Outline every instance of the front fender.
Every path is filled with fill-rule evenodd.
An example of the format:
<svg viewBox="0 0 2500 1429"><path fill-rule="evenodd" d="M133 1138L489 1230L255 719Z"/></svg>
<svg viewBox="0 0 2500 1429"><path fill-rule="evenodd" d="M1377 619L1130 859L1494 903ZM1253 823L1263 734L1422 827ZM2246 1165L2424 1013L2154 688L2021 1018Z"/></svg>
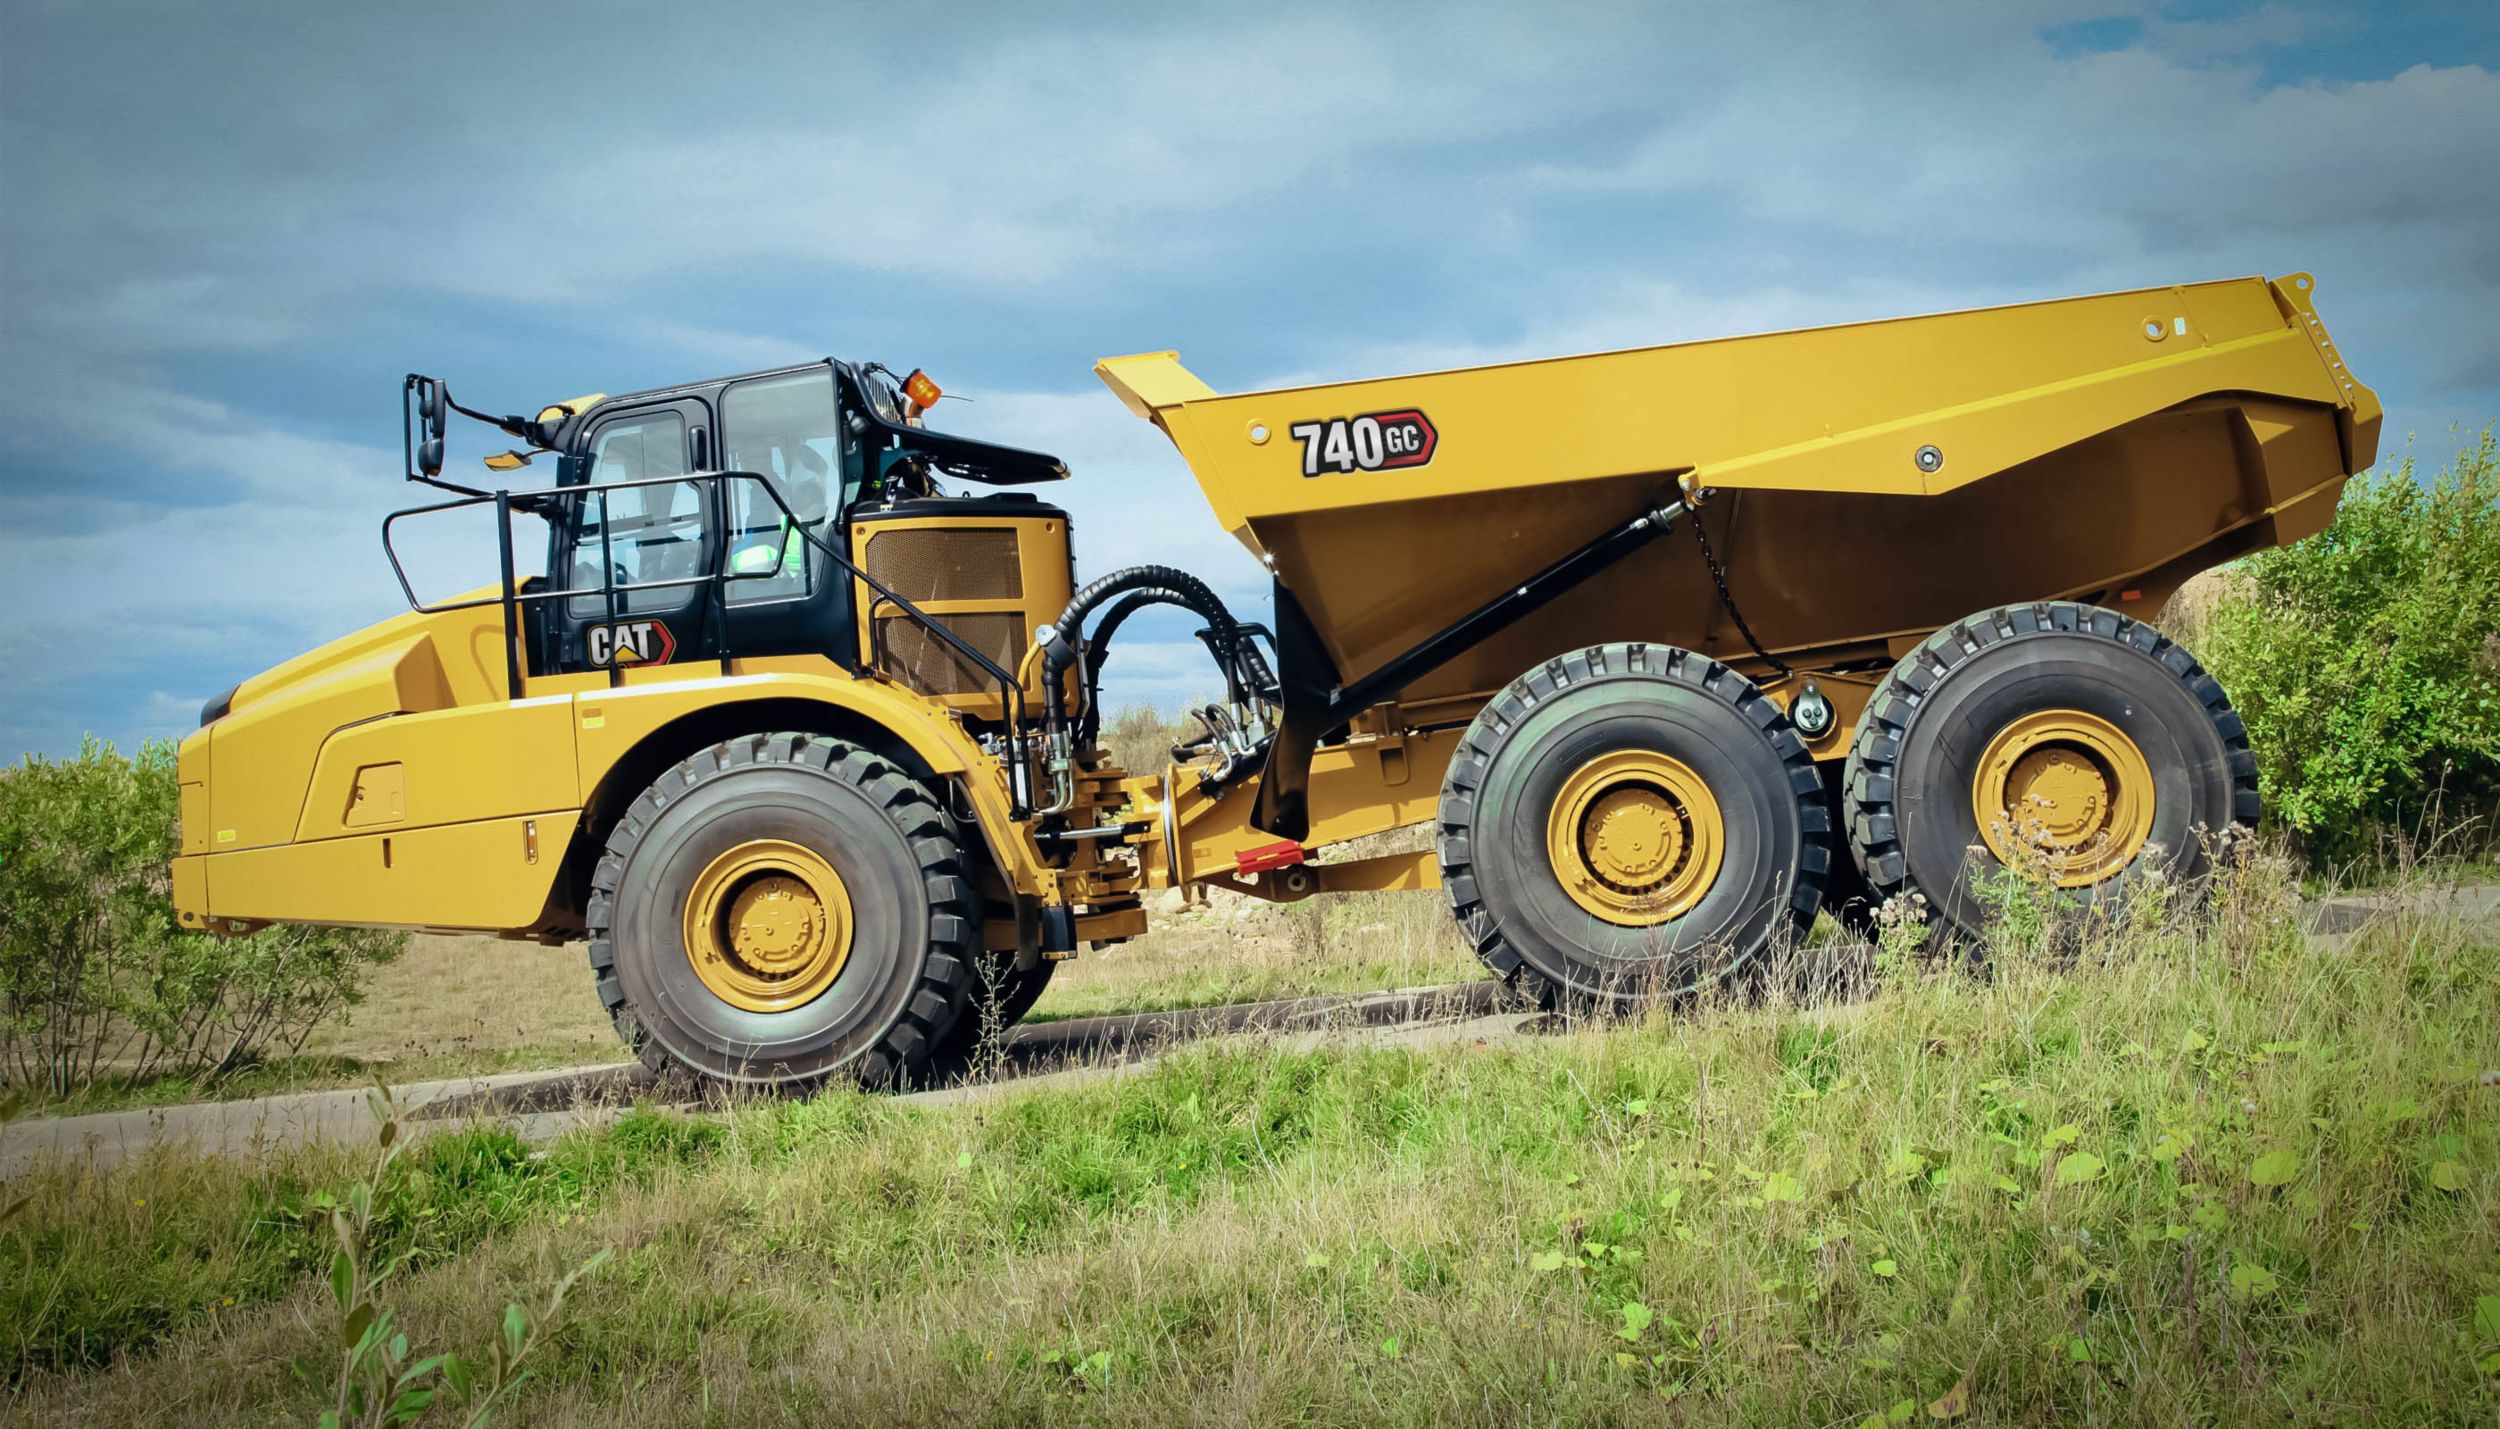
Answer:
<svg viewBox="0 0 2500 1429"><path fill-rule="evenodd" d="M592 818L623 807L660 771L704 745L742 734L794 728L846 738L916 764L923 775L954 781L965 790L981 834L1002 870L1022 892L1036 890L1040 863L1015 820L1006 767L979 747L955 717L920 696L885 682L798 669L625 685L576 695L576 754L582 787L591 795Z"/></svg>

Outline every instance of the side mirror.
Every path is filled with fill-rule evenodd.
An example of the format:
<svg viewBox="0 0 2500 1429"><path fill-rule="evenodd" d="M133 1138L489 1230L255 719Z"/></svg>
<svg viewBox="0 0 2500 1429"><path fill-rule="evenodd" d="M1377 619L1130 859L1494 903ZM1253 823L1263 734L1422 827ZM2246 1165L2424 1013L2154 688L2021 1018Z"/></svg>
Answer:
<svg viewBox="0 0 2500 1429"><path fill-rule="evenodd" d="M446 421L449 401L446 383L439 379L408 373L403 385L404 446L410 480L422 480L438 477L443 470Z"/></svg>

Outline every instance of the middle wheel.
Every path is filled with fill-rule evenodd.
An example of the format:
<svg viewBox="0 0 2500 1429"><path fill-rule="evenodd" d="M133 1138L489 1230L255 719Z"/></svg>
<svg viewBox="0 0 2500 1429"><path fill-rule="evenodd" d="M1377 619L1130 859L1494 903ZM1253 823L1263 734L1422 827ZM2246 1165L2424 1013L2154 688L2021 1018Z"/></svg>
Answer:
<svg viewBox="0 0 2500 1429"><path fill-rule="evenodd" d="M1556 659L1520 678L1478 712L1451 761L1439 805L1439 853L1444 883L1459 925L1489 967L1544 1005L1595 1003L1690 991L1714 983L1759 957L1782 936L1801 937L1817 911L1829 862L1830 815L1815 766L1781 710L1747 679L1713 660L1671 647L1633 643L1594 646Z"/></svg>

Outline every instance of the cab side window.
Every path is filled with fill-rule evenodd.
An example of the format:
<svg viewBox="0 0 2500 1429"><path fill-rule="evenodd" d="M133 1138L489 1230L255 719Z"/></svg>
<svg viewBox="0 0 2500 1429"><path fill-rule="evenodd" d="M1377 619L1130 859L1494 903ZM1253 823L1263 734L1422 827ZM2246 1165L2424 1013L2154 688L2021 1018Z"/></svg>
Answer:
<svg viewBox="0 0 2500 1429"><path fill-rule="evenodd" d="M738 604L797 598L813 592L823 557L799 531L827 541L842 502L847 437L838 418L831 371L822 369L735 384L722 396L720 410L726 470L763 474L781 500L778 505L753 481L730 482L725 493L730 511L728 601Z"/></svg>
<svg viewBox="0 0 2500 1429"><path fill-rule="evenodd" d="M569 598L571 615L585 619L604 615L608 604L600 592L605 576L620 586L701 576L704 545L704 500L696 482L671 482L584 495L574 510L568 589L590 592ZM598 484L686 474L686 422L677 411L660 411L604 426L594 439L587 483ZM617 611L638 614L675 609L696 592L692 585L619 593Z"/></svg>

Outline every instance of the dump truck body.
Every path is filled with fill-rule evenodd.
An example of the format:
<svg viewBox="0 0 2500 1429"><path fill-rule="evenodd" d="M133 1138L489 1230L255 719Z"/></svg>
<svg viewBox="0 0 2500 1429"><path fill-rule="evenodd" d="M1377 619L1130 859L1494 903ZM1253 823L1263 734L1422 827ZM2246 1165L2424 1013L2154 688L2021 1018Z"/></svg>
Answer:
<svg viewBox="0 0 2500 1429"><path fill-rule="evenodd" d="M1373 672L1487 597L1541 570L1599 532L1673 498L1684 480L1723 493L1701 516L1745 619L1770 652L1796 656L1902 648L1963 613L2006 600L2062 598L2116 602L2147 614L2194 571L2322 528L2344 480L2373 462L2381 412L2375 395L2351 378L2313 311L2307 274L2247 279L1321 386L1219 396L1164 353L1106 360L1098 370L1134 411L1163 427L1190 465L1219 521L1274 570L1348 682ZM1576 642L1648 638L1757 668L1687 539L1643 550L1399 691L1409 709L1479 695ZM1311 460L1300 430L1367 415L1413 412L1431 425L1428 458L1350 470Z"/></svg>
<svg viewBox="0 0 2500 1429"><path fill-rule="evenodd" d="M469 507L549 522L548 576L519 579L507 538L497 584L374 626L242 684L183 746L175 903L185 926L234 933L275 920L468 929L580 939L621 1035L648 1061L734 1082L905 1081L1031 1005L1058 959L1144 931L1143 889L1206 882L1277 900L1334 890L1443 886L1464 932L1496 973L1554 1004L1700 986L1750 965L1826 908L1859 927L1876 900L1911 893L1946 932L1972 925L1971 869L2018 866L2085 900L2119 896L2137 875L2194 876L2208 835L2255 821L2255 766L2221 688L2142 616L2197 570L2322 528L2344 481L2374 460L2380 406L2345 369L2297 274L1275 391L1220 396L1165 352L1104 360L1099 375L1172 438L1220 521L1275 573L1275 630L1238 619L1194 576L1149 564L1075 585L1067 514L1019 493L949 494L936 477L1007 487L1067 476L1055 459L926 431L933 382L833 361L491 419L411 376L408 475L459 494L393 522ZM1099 745L1101 656L1124 619L1158 603L1192 611L1225 695L1162 770L1119 770ZM444 411L485 420L559 460L549 490L475 492L440 479ZM1429 821L1431 847L1355 858L1329 849Z"/></svg>

